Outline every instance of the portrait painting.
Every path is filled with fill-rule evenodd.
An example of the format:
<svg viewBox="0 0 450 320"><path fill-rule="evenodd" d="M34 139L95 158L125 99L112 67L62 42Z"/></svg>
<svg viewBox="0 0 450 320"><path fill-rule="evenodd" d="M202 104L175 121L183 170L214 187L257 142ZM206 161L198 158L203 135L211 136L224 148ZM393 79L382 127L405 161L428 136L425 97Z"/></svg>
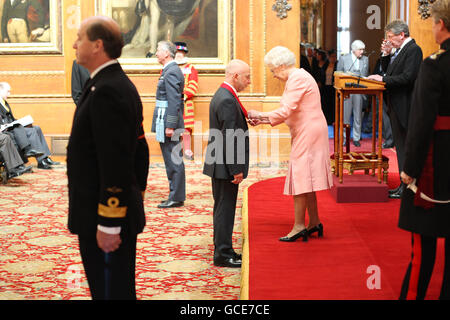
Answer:
<svg viewBox="0 0 450 320"><path fill-rule="evenodd" d="M181 41L186 43L189 51L188 56L191 62L196 64L197 69L208 69L221 68L226 64L230 54L230 38L232 21L230 15L230 0L102 0L98 0L97 4L98 14L110 16L119 24L125 43L122 53L121 62L125 69L138 71L158 67L155 55L158 41L169 40L173 42Z"/></svg>
<svg viewBox="0 0 450 320"><path fill-rule="evenodd" d="M0 23L1 29L0 40L0 54L38 54L61 53L61 2L56 0L0 0Z"/></svg>

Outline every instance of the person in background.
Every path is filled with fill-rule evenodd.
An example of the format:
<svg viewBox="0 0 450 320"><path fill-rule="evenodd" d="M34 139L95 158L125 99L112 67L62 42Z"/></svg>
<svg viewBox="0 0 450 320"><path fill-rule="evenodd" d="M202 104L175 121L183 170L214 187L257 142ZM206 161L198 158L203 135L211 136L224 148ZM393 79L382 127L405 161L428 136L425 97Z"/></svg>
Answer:
<svg viewBox="0 0 450 320"><path fill-rule="evenodd" d="M183 101L184 79L183 73L174 60L177 50L175 45L169 41L160 41L157 48L156 55L158 61L163 67L157 86L156 97L156 106L154 111L151 131L156 133L156 138L160 145L164 161L167 176L169 183L169 192L168 199L158 204L157 208L170 208L183 206L186 198L186 187L185 168L181 149L179 145L180 136L184 130L184 124L183 113L184 105Z"/></svg>
<svg viewBox="0 0 450 320"><path fill-rule="evenodd" d="M335 114L335 100L334 77L334 73L337 68L337 52L333 49L327 52L327 61L324 67L325 78L323 87L321 91L322 101L322 108L328 125L334 124Z"/></svg>
<svg viewBox="0 0 450 320"><path fill-rule="evenodd" d="M311 74L312 72L311 68L310 63L307 56L307 46L308 48L309 44L304 44L306 45L301 44L300 49L300 68L302 68L306 71Z"/></svg>
<svg viewBox="0 0 450 320"><path fill-rule="evenodd" d="M37 167L41 169L52 169L52 165L59 165L60 163L52 160L50 157L51 153L41 128L37 125L31 125L23 127L22 125L15 125L12 129L17 145L21 148L22 145L27 145L27 147L23 148L25 157L36 157ZM10 95L11 89L10 85L6 82L0 82L0 116L2 124L9 124L16 121L11 108L7 101Z"/></svg>
<svg viewBox="0 0 450 320"><path fill-rule="evenodd" d="M382 136L384 140L382 144L382 148L392 148L394 145L392 131L389 116L387 112L387 108L385 99L383 99L383 109L382 132ZM365 121L366 127L363 120L363 133L372 133L372 108L373 107L369 106L368 110L365 114L366 122ZM384 75L381 66L381 59L379 58L376 63L372 74ZM378 123L378 96L376 99L376 123Z"/></svg>
<svg viewBox="0 0 450 320"><path fill-rule="evenodd" d="M351 52L345 55L340 58L336 70L339 71L354 74L358 76L365 77L369 75L369 58L363 55L365 48L365 44L360 40L354 40L351 45ZM344 124L350 124L352 114L353 116L353 144L357 147L361 146L360 142L362 125L362 112L365 96L361 94L350 94L349 98L344 100Z"/></svg>
<svg viewBox="0 0 450 320"><path fill-rule="evenodd" d="M177 52L175 56L175 60L180 67L184 75L185 79L184 83L185 83L183 95L184 105L184 115L183 113L185 131L183 135L183 141L184 157L189 160L194 160L194 155L191 148L191 139L194 126L194 109L195 111L193 99L198 91L198 73L195 67L187 61L188 48L186 42L174 42L177 48Z"/></svg>
<svg viewBox="0 0 450 320"><path fill-rule="evenodd" d="M431 16L432 32L441 49L424 60L420 68L413 92L405 148L405 159L401 176L403 183L409 187L402 194L398 227L411 232L412 245L411 260L406 271L399 299L413 299L421 300L425 299L429 282L432 276L436 255L438 238L445 238L445 261L444 272L439 299L444 300L450 300L450 154L450 4L450 0L438 0L431 6Z"/></svg>
<svg viewBox="0 0 450 320"><path fill-rule="evenodd" d="M321 99L322 110L327 120L327 117L324 104L324 92L326 77L326 69L328 65L327 55L325 51L321 50L318 50L317 55L317 63L316 68L313 72L313 75L318 85L320 91Z"/></svg>
<svg viewBox="0 0 450 320"><path fill-rule="evenodd" d="M394 20L385 26L386 37L381 46L381 64L384 75L369 75L369 79L385 82L386 91L385 92L386 102L393 135L394 144L396 149L399 172L403 171L403 165L405 154L405 141L407 133L412 93L417 76L423 57L421 48L416 44L415 40L410 37L408 24L402 20ZM406 186L401 181L397 188L389 190L389 197L395 199L399 199Z"/></svg>
<svg viewBox="0 0 450 320"><path fill-rule="evenodd" d="M300 238L306 241L310 235L317 232L319 237L323 237L323 226L320 220L317 205L316 191L330 189L332 185L332 179L327 124L321 108L319 88L313 77L303 69L296 69L295 64L295 55L286 47L276 46L266 54L264 61L272 73L274 77L286 83L279 108L270 112L249 111L248 115L253 125L264 123L274 126L283 123L289 127L291 135L291 151L287 176L285 181L284 194L293 196L294 202L294 225L289 233L278 240L290 243ZM310 223L306 226L305 217L307 209Z"/></svg>
<svg viewBox="0 0 450 320"><path fill-rule="evenodd" d="M317 67L317 59L315 56L315 49L313 45L311 44L306 44L305 47L306 61L308 62L307 66L301 66L311 74L313 74L313 72ZM309 66L309 71L308 69Z"/></svg>
<svg viewBox="0 0 450 320"><path fill-rule="evenodd" d="M72 67L71 82L71 92L72 98L75 104L78 104L79 100L80 100L83 88L86 82L90 79L90 75L88 70L82 66L80 66L74 59Z"/></svg>
<svg viewBox="0 0 450 320"><path fill-rule="evenodd" d="M6 174L6 178L9 179L19 176L27 172L32 172L32 167L30 166L26 167L12 140L9 135L0 132L0 150L1 160L4 164L7 172Z"/></svg>

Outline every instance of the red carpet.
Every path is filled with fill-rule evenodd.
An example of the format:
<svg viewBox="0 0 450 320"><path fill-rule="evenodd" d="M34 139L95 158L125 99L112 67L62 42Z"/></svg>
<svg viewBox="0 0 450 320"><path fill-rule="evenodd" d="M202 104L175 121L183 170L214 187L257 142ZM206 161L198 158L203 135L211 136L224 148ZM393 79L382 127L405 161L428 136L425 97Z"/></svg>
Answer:
<svg viewBox="0 0 450 320"><path fill-rule="evenodd" d="M298 240L292 243L279 242L278 238L287 234L291 229L293 221L293 198L282 194L285 177L271 179L254 184L248 190L248 234L246 239L248 247L248 298L252 300L266 299L275 300L305 299L309 300L324 299L329 300L355 299L360 300L398 299L403 278L410 256L410 233L397 228L397 223L400 200L392 200L382 203L350 203L336 204L329 191L317 192L320 219L324 226L324 238L318 239L316 235L305 242ZM439 242L434 275L430 282L427 299L437 299L442 279L443 259L443 243ZM379 267L380 287L369 289L367 283L375 285L375 276L371 266ZM391 188L397 184L399 173L390 173L388 183Z"/></svg>

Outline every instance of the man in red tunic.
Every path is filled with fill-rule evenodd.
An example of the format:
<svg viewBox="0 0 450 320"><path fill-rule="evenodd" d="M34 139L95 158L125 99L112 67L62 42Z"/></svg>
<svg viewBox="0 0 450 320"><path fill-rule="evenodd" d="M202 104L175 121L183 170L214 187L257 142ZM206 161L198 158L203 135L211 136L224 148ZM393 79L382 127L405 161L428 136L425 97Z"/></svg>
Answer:
<svg viewBox="0 0 450 320"><path fill-rule="evenodd" d="M194 160L192 149L191 151L191 138L194 127L194 104L193 99L198 91L198 73L194 66L187 62L187 58L186 56L188 52L187 44L184 42L175 42L177 49L175 60L180 67L185 77L184 98L184 112L183 116L184 120L185 132L183 135L183 143L184 155L187 160Z"/></svg>

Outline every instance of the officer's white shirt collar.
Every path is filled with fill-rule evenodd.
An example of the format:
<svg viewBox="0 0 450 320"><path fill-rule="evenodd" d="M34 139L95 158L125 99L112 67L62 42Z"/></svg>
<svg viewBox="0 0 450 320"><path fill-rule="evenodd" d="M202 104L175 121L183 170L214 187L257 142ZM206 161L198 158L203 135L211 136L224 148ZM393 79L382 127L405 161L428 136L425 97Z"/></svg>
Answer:
<svg viewBox="0 0 450 320"><path fill-rule="evenodd" d="M117 63L118 63L118 60L114 59L113 60L109 60L109 61L103 64L96 69L91 73L90 77L92 80L95 76L97 74L103 69L110 65Z"/></svg>

